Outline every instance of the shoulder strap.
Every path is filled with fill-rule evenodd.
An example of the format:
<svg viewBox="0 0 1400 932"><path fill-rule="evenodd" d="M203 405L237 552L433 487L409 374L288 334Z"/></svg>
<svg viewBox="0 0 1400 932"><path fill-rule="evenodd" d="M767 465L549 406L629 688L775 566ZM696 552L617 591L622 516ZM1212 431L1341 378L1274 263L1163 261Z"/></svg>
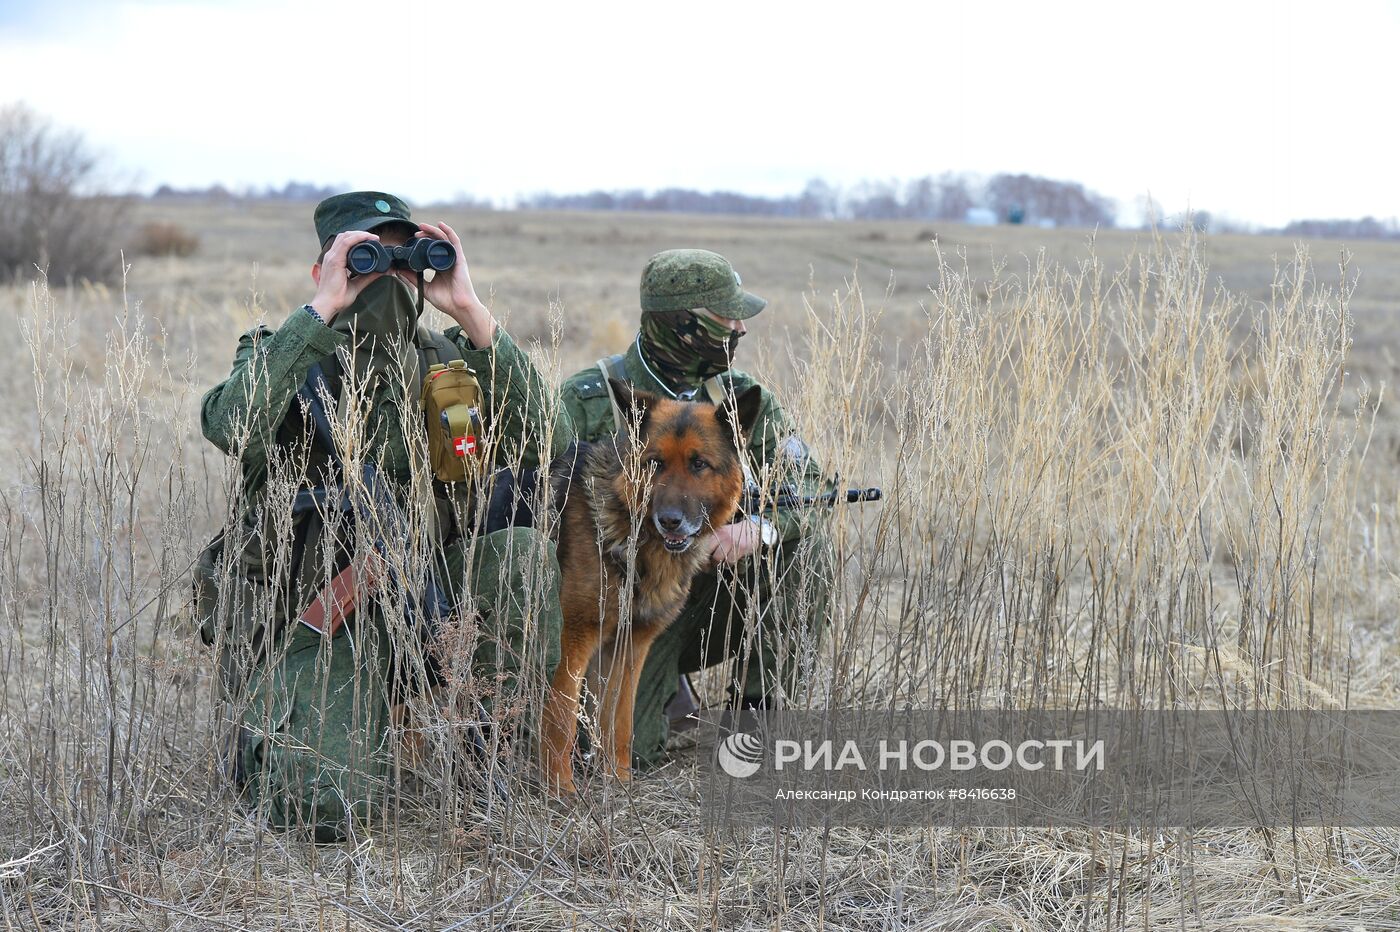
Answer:
<svg viewBox="0 0 1400 932"><path fill-rule="evenodd" d="M327 414L321 400L321 394L323 390L330 394L325 375L319 362L312 364L308 371L308 378L296 394L305 401L312 420L315 434L336 467L340 468L342 464L334 439Z"/></svg>
<svg viewBox="0 0 1400 932"><path fill-rule="evenodd" d="M616 432L621 432L625 427L623 415L609 378L615 378L626 381L626 376L621 364L624 357L619 354L606 357L597 360L597 366L602 374L602 383L608 395L612 410Z"/></svg>
<svg viewBox="0 0 1400 932"><path fill-rule="evenodd" d="M437 346L430 331L420 323L415 329L415 343L421 355L426 357L426 361L429 365L441 363ZM424 369L426 372L427 365Z"/></svg>
<svg viewBox="0 0 1400 932"><path fill-rule="evenodd" d="M722 382L720 375L716 375L702 383L702 388L712 404L717 407L723 404L727 394L726 389Z"/></svg>
<svg viewBox="0 0 1400 932"><path fill-rule="evenodd" d="M717 407L724 406L731 391L723 382L723 373L707 379L701 386L710 403ZM751 487L757 485L755 475L750 463L750 458L747 451L741 451L740 460L746 484Z"/></svg>
<svg viewBox="0 0 1400 932"><path fill-rule="evenodd" d="M455 342L440 335L419 324L416 329L414 341L419 353L421 368L421 373L425 373L430 366L455 359L465 359Z"/></svg>
<svg viewBox="0 0 1400 932"><path fill-rule="evenodd" d="M457 359L465 359L459 345L453 340L420 324L416 327L414 342L429 364L436 364Z"/></svg>
<svg viewBox="0 0 1400 932"><path fill-rule="evenodd" d="M416 330L412 343L405 343L399 347L399 362L405 375L410 391L410 397L416 397L418 388L426 372L426 368L423 364L424 349L419 342Z"/></svg>
<svg viewBox="0 0 1400 932"><path fill-rule="evenodd" d="M418 367L417 377L412 386L414 394L421 396L422 383L431 366L460 359L465 361L465 357L456 342L419 324L416 329L414 343L417 351Z"/></svg>

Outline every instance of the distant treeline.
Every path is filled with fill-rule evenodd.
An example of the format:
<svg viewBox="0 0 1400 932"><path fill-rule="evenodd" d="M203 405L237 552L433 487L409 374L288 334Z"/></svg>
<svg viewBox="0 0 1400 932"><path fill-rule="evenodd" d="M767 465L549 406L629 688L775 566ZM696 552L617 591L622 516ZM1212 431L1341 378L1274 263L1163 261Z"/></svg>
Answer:
<svg viewBox="0 0 1400 932"><path fill-rule="evenodd" d="M602 191L565 195L543 193L521 198L516 206L523 209L681 212L860 220L904 219L964 221L984 210L987 222L1038 223L1071 226L1113 226L1117 210L1116 202L1077 183L1023 174L999 174L985 180L967 174L949 173L906 181L864 182L844 189L819 179L810 181L799 195L764 197L725 191L708 192L674 187L650 193L642 190Z"/></svg>
<svg viewBox="0 0 1400 932"><path fill-rule="evenodd" d="M1116 202L1075 183L1022 174L1002 174L983 180L967 174L948 173L907 181L864 182L844 189L819 179L810 181L800 194L774 197L670 187L655 192L638 189L567 194L539 193L515 199L507 208L537 210L646 211L861 220L904 219L965 221L970 211L986 213L983 222L1042 223L1073 226L1112 226L1115 220ZM151 197L161 199L317 201L345 189L293 181L283 186L233 191L219 184L206 188L179 189L162 184ZM450 202L453 206L490 207L491 203L460 194Z"/></svg>
<svg viewBox="0 0 1400 932"><path fill-rule="evenodd" d="M246 200L268 200L317 202L344 190L343 186L320 186L305 182L289 181L280 188L273 186L262 188L253 187L233 191L218 183L204 188L193 188L179 189L167 184L160 185L150 196L154 199L178 199L223 201Z"/></svg>
<svg viewBox="0 0 1400 932"><path fill-rule="evenodd" d="M895 219L1107 228L1117 226L1118 203L1078 183L1025 174L1001 173L988 178L951 172L907 181L868 181L843 188L819 179L810 180L800 194L769 197L729 191L703 191L685 188L604 190L572 194L537 193L499 204L460 193L443 206L477 209L564 210L670 212L843 220L890 220ZM1188 220L1199 230L1220 233L1254 232L1309 238L1400 240L1400 226L1395 219L1311 219L1294 221L1280 228L1259 229L1216 217L1207 211L1195 211ZM322 185L293 181L282 186L231 190L221 185L183 189L162 185L152 194L153 198L228 201L290 201L315 202L346 189L345 185ZM1186 215L1159 219L1158 224L1171 228L1187 223Z"/></svg>
<svg viewBox="0 0 1400 932"><path fill-rule="evenodd" d="M249 187L234 190L218 183L204 188L177 188L163 183L149 196L153 199L212 201L216 202L259 201L303 202L314 203L350 189L347 185L318 185L306 182L290 181L283 186ZM481 209L493 209L494 205L488 200L478 199L466 194L458 194L448 202L451 206Z"/></svg>
<svg viewBox="0 0 1400 932"><path fill-rule="evenodd" d="M1312 219L1293 221L1276 232L1286 235L1308 238L1370 239L1394 240L1400 239L1400 227L1395 218L1381 220L1369 216L1358 219Z"/></svg>

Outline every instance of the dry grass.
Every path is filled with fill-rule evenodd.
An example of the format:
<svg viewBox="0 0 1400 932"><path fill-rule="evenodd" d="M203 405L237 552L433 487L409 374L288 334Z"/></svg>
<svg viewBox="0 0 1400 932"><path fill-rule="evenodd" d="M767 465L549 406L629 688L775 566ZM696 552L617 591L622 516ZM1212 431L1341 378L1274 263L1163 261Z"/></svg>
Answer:
<svg viewBox="0 0 1400 932"><path fill-rule="evenodd" d="M667 217L477 214L458 219L477 282L515 334L538 337L541 364L563 375L622 345L633 330L637 271L651 251L680 244L708 245L734 258L748 286L774 300L739 352L777 386L827 466L888 491L884 505L839 515L833 528L842 565L835 623L804 701L815 705L951 702L964 705L1286 708L1393 705L1397 436L1380 388L1394 370L1384 314L1400 290L1396 247L1368 245L1342 274L1319 275L1286 244L1241 237L1198 242L1111 235L949 227L933 246L917 225L747 222ZM270 832L238 804L220 774L210 660L183 623L189 562L224 517L234 476L197 432L198 394L225 375L235 335L264 313L274 322L307 297L308 210L262 204L244 209L187 207L170 218L205 235L202 256L134 266L127 291L16 289L5 296L13 339L3 351L3 439L17 453L3 475L3 655L0 659L0 912L12 928L1382 929L1400 927L1394 830L1207 831L942 830L704 833L691 751L678 740L673 762L622 791L599 784L578 809L542 801L508 751L514 803L482 822L463 783L459 717L422 707L430 751L373 831L329 848ZM450 708L465 708L477 684L462 682Z"/></svg>

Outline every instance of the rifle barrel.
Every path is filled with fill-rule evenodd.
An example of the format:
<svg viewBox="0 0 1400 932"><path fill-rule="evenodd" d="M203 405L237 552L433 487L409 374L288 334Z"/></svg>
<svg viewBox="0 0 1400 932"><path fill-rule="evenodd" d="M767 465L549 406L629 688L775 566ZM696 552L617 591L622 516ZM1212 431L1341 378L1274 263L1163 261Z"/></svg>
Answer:
<svg viewBox="0 0 1400 932"><path fill-rule="evenodd" d="M855 488L815 495L802 495L789 492L779 492L764 501L759 490L750 490L746 502L746 510L753 511L765 506L770 509L800 508L821 505L833 506L839 502L856 503L882 500L882 489L872 487L861 489Z"/></svg>

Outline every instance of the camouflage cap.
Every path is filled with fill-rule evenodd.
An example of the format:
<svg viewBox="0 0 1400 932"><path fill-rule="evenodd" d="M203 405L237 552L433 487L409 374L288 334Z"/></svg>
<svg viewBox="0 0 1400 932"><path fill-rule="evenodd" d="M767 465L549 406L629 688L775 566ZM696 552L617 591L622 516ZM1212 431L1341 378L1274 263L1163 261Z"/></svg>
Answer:
<svg viewBox="0 0 1400 932"><path fill-rule="evenodd" d="M408 224L416 230L417 224L410 219L410 210L403 200L387 193L374 191L357 191L332 196L320 202L314 211L314 223L319 243L323 245L330 239L342 232L354 230L370 231L390 223Z"/></svg>
<svg viewBox="0 0 1400 932"><path fill-rule="evenodd" d="M743 290L740 277L727 260L714 252L698 249L676 249L658 253L648 261L641 275L641 306L644 311L688 310L701 307L707 308L718 316L733 319L746 319L760 312L767 304L766 300Z"/></svg>

